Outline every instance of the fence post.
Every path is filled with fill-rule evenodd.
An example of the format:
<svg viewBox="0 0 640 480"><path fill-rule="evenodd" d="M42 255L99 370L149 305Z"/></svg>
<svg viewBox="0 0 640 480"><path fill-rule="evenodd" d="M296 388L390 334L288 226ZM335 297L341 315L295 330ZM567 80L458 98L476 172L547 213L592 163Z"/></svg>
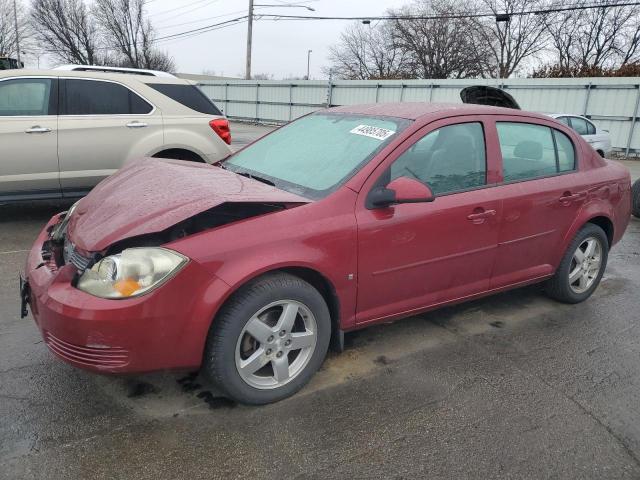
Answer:
<svg viewBox="0 0 640 480"><path fill-rule="evenodd" d="M628 137L625 153L626 156L629 156L630 148L634 132L635 125L637 120L638 111L640 102L640 85L636 84L635 87L638 92L636 97L636 101L633 114L631 121L630 131Z"/></svg>
<svg viewBox="0 0 640 480"><path fill-rule="evenodd" d="M376 92L375 99L375 103L378 103L379 97L380 84L378 82L376 85Z"/></svg>
<svg viewBox="0 0 640 480"><path fill-rule="evenodd" d="M293 84L289 84L289 121L293 120L292 119L292 105L293 107L292 96Z"/></svg>
<svg viewBox="0 0 640 480"><path fill-rule="evenodd" d="M430 84L429 97L429 103L433 102L432 101L433 94L434 84Z"/></svg>
<svg viewBox="0 0 640 480"><path fill-rule="evenodd" d="M229 103L228 94L228 88L229 84L227 83L225 83L225 116L228 116L228 107Z"/></svg>
<svg viewBox="0 0 640 480"><path fill-rule="evenodd" d="M329 74L329 76L327 88L326 101L326 107L328 108L332 106L332 92L333 88L332 79L332 72L330 69Z"/></svg>
<svg viewBox="0 0 640 480"><path fill-rule="evenodd" d="M403 83L401 83L400 98L400 102L403 102L404 100L404 96L405 84Z"/></svg>
<svg viewBox="0 0 640 480"><path fill-rule="evenodd" d="M588 85L586 85L586 87L587 91L584 105L583 114L586 118L588 111L588 105L590 97L590 92L592 87L592 83L590 81Z"/></svg>
<svg viewBox="0 0 640 480"><path fill-rule="evenodd" d="M255 117L256 123L259 123L259 88L260 86L259 82L256 82L256 98Z"/></svg>

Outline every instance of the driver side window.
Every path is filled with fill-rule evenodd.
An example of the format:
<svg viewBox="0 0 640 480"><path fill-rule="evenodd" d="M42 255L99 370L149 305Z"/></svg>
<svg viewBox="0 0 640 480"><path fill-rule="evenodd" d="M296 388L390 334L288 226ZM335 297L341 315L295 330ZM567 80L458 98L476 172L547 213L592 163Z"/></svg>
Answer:
<svg viewBox="0 0 640 480"><path fill-rule="evenodd" d="M419 140L398 158L390 167L390 181L400 177L407 177L416 179L426 184L436 196L486 185L486 152L482 125L478 122L446 126L431 132Z"/></svg>

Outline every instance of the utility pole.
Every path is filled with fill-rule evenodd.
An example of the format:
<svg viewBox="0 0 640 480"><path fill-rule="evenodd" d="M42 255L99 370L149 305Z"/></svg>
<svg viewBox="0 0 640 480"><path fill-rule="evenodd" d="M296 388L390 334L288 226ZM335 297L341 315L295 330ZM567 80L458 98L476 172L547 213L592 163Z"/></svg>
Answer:
<svg viewBox="0 0 640 480"><path fill-rule="evenodd" d="M19 31L18 24L17 7L16 0L13 0L14 14L15 32L16 42L17 58L18 66L22 65L21 64L20 51L20 46Z"/></svg>
<svg viewBox="0 0 640 480"><path fill-rule="evenodd" d="M310 78L310 56L312 52L312 51L310 48L307 53L307 72L306 79L309 80Z"/></svg>
<svg viewBox="0 0 640 480"><path fill-rule="evenodd" d="M303 8L310 11L316 11L312 8L305 5L283 4L254 4L254 0L249 0L248 20L247 41L246 62L245 79L250 80L251 78L251 63L252 41L252 31L254 6L262 8L262 7L291 8Z"/></svg>
<svg viewBox="0 0 640 480"><path fill-rule="evenodd" d="M245 79L250 80L251 78L251 66L252 44L252 34L253 16L254 0L249 0L248 22L247 39L246 62Z"/></svg>

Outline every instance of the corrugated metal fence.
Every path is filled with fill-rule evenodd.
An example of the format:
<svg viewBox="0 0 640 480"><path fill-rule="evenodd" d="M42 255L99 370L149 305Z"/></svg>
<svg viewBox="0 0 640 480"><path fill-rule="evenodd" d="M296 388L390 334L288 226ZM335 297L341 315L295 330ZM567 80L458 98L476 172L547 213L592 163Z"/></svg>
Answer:
<svg viewBox="0 0 640 480"><path fill-rule="evenodd" d="M640 153L640 127L636 128L640 98L640 78L628 78L530 79L479 80L331 81L247 81L243 80L225 81L207 81L199 83L204 92L232 119L247 120L262 123L284 123L328 105L332 106L361 103L392 102L460 102L459 91L466 86L483 84L497 86L506 90L516 99L523 109L546 113L567 113L587 116L600 127L610 131L614 149Z"/></svg>

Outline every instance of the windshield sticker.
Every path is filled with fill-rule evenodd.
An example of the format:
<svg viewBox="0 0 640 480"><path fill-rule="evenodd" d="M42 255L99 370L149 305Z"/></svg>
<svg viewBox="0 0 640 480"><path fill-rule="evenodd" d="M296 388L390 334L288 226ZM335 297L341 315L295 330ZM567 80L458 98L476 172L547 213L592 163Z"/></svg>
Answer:
<svg viewBox="0 0 640 480"><path fill-rule="evenodd" d="M395 131L373 126L365 125L359 125L350 131L350 133L361 135L373 138L380 140L384 140L393 135Z"/></svg>

